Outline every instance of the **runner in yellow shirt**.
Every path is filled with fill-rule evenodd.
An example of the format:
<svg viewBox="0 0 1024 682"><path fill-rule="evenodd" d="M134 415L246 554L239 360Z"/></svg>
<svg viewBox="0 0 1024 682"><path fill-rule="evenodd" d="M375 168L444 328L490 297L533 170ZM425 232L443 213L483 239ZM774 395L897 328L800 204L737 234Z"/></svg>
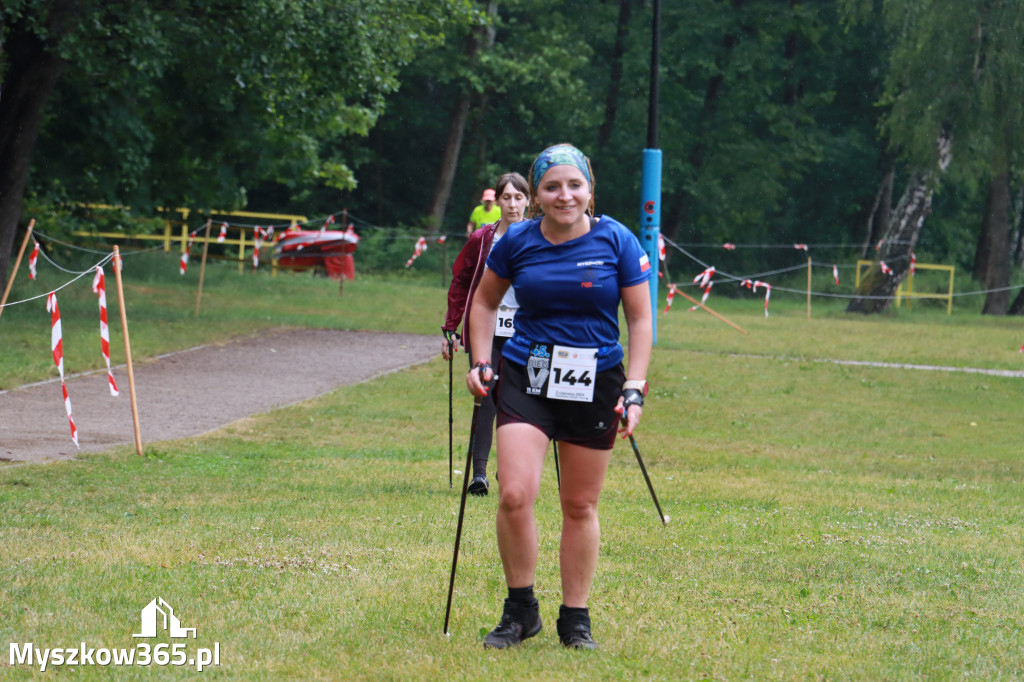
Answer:
<svg viewBox="0 0 1024 682"><path fill-rule="evenodd" d="M466 227L466 231L467 237L482 226L492 224L500 220L502 215L500 207L496 205L495 200L496 197L494 189L489 188L484 190L483 194L481 199L483 203L474 208Z"/></svg>

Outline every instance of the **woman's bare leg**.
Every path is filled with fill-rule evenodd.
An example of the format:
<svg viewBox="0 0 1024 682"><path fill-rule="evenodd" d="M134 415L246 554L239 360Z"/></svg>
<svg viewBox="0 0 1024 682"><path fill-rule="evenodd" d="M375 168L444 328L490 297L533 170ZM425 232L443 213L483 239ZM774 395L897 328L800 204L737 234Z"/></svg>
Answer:
<svg viewBox="0 0 1024 682"><path fill-rule="evenodd" d="M600 528L598 516L598 502L611 456L612 450L595 450L568 443L559 442L561 480L560 497L563 519L560 553L560 565L564 606L570 607L586 607L596 568L600 542Z"/></svg>
<svg viewBox="0 0 1024 682"><path fill-rule="evenodd" d="M543 464L549 442L547 436L534 426L521 423L505 424L497 429L498 487L499 495L496 525L499 550L507 584L511 588L530 586L534 584L538 552L538 541L534 505L538 494Z"/></svg>

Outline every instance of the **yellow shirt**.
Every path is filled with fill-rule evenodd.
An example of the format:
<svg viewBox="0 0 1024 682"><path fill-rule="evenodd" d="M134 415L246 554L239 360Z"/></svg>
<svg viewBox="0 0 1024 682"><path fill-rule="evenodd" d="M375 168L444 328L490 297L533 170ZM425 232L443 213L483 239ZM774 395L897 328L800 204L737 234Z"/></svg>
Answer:
<svg viewBox="0 0 1024 682"><path fill-rule="evenodd" d="M495 203L493 203L490 211L486 210L482 204L477 206L471 213L470 220L473 224L473 229L475 230L481 227L498 221L501 217L501 208Z"/></svg>

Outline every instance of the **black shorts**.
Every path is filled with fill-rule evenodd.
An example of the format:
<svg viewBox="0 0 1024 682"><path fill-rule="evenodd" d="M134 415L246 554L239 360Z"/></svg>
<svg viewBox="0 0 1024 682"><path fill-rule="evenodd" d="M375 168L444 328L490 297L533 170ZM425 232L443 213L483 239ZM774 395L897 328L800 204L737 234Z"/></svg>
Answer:
<svg viewBox="0 0 1024 682"><path fill-rule="evenodd" d="M625 377L622 364L597 373L593 402L566 401L526 394L525 389L529 384L525 366L503 358L498 372L499 380L496 388L497 424L526 423L537 427L551 440L562 441L597 450L609 450L614 446L620 416L615 411Z"/></svg>

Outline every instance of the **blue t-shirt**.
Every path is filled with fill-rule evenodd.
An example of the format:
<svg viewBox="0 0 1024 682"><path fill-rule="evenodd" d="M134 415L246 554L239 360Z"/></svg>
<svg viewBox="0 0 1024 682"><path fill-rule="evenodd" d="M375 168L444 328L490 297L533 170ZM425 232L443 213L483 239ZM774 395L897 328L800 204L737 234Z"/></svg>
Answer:
<svg viewBox="0 0 1024 682"><path fill-rule="evenodd" d="M606 216L600 216L585 235L558 245L550 243L540 232L540 217L511 225L505 237L495 244L487 260L487 267L500 277L511 281L520 307L514 319L516 333L504 346L503 357L520 364L526 365L531 342L550 343L580 348L598 348L598 372L613 367L622 361L623 350L619 342L618 309L620 301L620 289L647 281L651 275L649 259L635 236L624 225Z"/></svg>

